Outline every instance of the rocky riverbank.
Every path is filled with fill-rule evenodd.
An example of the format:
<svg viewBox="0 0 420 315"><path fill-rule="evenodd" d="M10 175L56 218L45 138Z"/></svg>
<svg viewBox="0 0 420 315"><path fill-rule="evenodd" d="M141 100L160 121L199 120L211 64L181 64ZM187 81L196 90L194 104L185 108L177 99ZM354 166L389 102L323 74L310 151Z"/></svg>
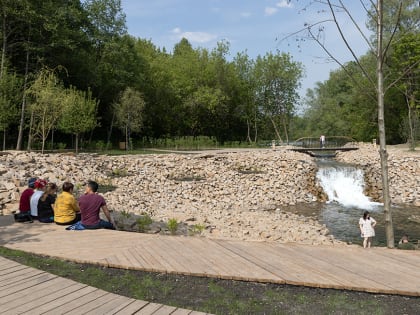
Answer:
<svg viewBox="0 0 420 315"><path fill-rule="evenodd" d="M315 181L316 165L310 156L294 152L283 151L259 150L250 152L197 154L191 155L170 154L131 156L109 156L85 154L44 154L15 152L11 151L0 156L0 172L2 176L0 194L0 204L13 204L16 211L19 196L17 189L22 190L27 178L34 176L47 179L60 185L65 181L72 181L79 189L87 179L93 179L110 189L104 194L110 208L117 211L125 211L137 214L147 213L155 220L167 221L172 218L193 225L200 225L205 227L203 234L208 237L287 242L296 242L308 244L332 244L336 242L329 236L326 228L314 220L282 211L284 206L317 201L324 196Z"/></svg>
<svg viewBox="0 0 420 315"><path fill-rule="evenodd" d="M420 206L420 151L409 152L405 146L388 146L389 159L388 159L391 201L397 204L412 204L416 206ZM337 155L337 160L342 162L354 164L359 166L365 171L366 194L371 197L376 201L382 201L382 184L380 164L379 146L365 143L361 143L357 151L342 152Z"/></svg>

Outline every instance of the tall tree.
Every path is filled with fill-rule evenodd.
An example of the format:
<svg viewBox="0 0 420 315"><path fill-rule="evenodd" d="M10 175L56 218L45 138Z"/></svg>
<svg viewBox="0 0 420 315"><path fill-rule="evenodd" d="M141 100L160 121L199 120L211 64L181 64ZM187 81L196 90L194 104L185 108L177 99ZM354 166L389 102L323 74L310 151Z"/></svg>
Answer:
<svg viewBox="0 0 420 315"><path fill-rule="evenodd" d="M30 106L32 124L30 127L30 134L40 138L42 143L41 150L44 153L46 141L52 129L56 127L58 121L62 113L62 108L61 103L64 96L64 90L54 71L54 70L44 68L39 72L37 77L30 87L28 91L33 98L33 102Z"/></svg>
<svg viewBox="0 0 420 315"><path fill-rule="evenodd" d="M278 52L277 54L268 53L263 57L259 56L256 61L255 66L255 72L254 76L257 88L257 99L261 109L272 124L279 142L283 142L279 125L283 125L283 133L288 143L288 132L289 122L294 111L298 98L297 90L300 85L300 80L303 74L302 64L293 61L290 55Z"/></svg>
<svg viewBox="0 0 420 315"><path fill-rule="evenodd" d="M76 90L74 87L71 87L64 92L62 103L62 113L58 125L59 129L66 133L74 134L75 138L75 149L77 154L79 150L79 139L81 134L93 130L97 125L97 111L98 103L92 96L92 92L89 90L86 92Z"/></svg>
<svg viewBox="0 0 420 315"><path fill-rule="evenodd" d="M9 72L5 68L3 74L0 80L0 129L3 133L3 150L7 149L6 148L6 138L7 130L11 124L16 123L17 113L18 115L18 110L17 106L21 92L21 81L16 74L7 73Z"/></svg>
<svg viewBox="0 0 420 315"><path fill-rule="evenodd" d="M115 104L115 114L117 125L123 130L125 134L126 144L126 150L131 149L132 148L131 139L131 132L139 132L143 125L143 112L145 103L143 97L141 93L129 87L124 90L118 103Z"/></svg>

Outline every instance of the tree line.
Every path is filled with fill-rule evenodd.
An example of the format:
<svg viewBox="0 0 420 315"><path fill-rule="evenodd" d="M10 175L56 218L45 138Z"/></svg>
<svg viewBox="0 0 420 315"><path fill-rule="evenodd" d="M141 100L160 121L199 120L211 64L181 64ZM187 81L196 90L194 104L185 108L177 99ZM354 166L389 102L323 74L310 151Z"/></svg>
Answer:
<svg viewBox="0 0 420 315"><path fill-rule="evenodd" d="M275 139L281 142L289 142L299 137L323 134L351 136L360 141L370 141L378 135L377 113L374 90L368 88L368 77L360 69L360 65L371 74L375 72L375 59L371 51L359 58L359 65L352 61L331 73L328 80L317 83L315 88L308 90L306 98L300 103L298 92L305 68L289 54L277 51L252 58L245 51L231 56L229 42L219 42L214 49L194 48L187 39L180 40L170 52L154 45L152 41L133 37L128 34L125 19L120 0L0 0L1 8L0 38L1 42L0 79L0 129L3 133L3 148L30 149L36 148L43 149L64 146L77 148L82 144L95 142L107 147L124 140L128 149L141 142L153 145L158 140L206 136L221 144L230 141L254 142ZM387 36L396 36L385 63L387 72L386 81L390 88L386 96L386 117L387 139L389 143L399 143L408 139L419 139L419 127L419 9L414 0L409 0L401 9L401 19L396 30L386 29ZM395 15L400 1L388 0L385 15L389 21ZM373 30L375 22L371 15L367 20ZM306 105L303 114L298 114L301 104Z"/></svg>
<svg viewBox="0 0 420 315"><path fill-rule="evenodd" d="M298 91L304 68L288 54L277 51L252 59L244 51L231 58L228 42L220 42L214 49L194 48L186 38L179 41L170 52L155 46L152 41L133 37L128 34L120 0L50 0L46 1L28 0L1 0L0 127L3 134L3 148L29 149L34 148L44 149L62 144L78 148L81 142L100 141L108 145L123 140L130 148L136 140L152 143L158 139L207 136L222 144L227 141L246 141L254 143L261 139L277 138L280 142L290 139L290 124L295 114L298 101Z"/></svg>

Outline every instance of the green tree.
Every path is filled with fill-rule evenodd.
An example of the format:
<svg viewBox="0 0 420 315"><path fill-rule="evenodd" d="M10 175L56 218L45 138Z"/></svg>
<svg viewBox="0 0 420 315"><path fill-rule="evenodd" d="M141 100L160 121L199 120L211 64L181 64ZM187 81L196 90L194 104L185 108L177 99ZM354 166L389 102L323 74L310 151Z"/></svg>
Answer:
<svg viewBox="0 0 420 315"><path fill-rule="evenodd" d="M393 77L397 80L395 83L398 90L402 92L407 106L408 118L407 116L408 134L408 140L411 150L415 150L417 137L416 133L419 126L417 126L419 120L420 108L420 90L418 86L420 75L420 32L415 33L406 33L401 37L393 48L392 59Z"/></svg>
<svg viewBox="0 0 420 315"><path fill-rule="evenodd" d="M256 61L255 66L254 75L256 87L257 99L259 105L264 114L271 122L278 140L283 142L280 131L279 125L283 125L283 131L287 142L289 141L288 136L288 132L289 122L296 108L296 104L298 100L298 95L297 90L300 85L300 80L303 75L302 64L293 61L291 55L279 52L276 54L268 53L263 57L259 56Z"/></svg>
<svg viewBox="0 0 420 315"><path fill-rule="evenodd" d="M129 87L124 90L118 103L116 103L114 108L115 112L116 122L119 127L123 130L125 134L126 144L126 150L132 148L131 137L131 132L139 132L143 125L143 112L145 104L143 97L141 93Z"/></svg>
<svg viewBox="0 0 420 315"><path fill-rule="evenodd" d="M18 114L18 110L17 106L21 92L21 81L16 74L12 74L8 73L7 69L4 69L0 81L0 130L3 131L3 150L7 149L6 148L6 138L7 130L11 124L15 123Z"/></svg>
<svg viewBox="0 0 420 315"><path fill-rule="evenodd" d="M62 114L58 126L63 132L73 134L75 137L75 149L77 154L79 150L79 138L81 134L93 130L98 124L96 115L97 113L98 102L93 98L90 89L86 92L80 91L73 87L68 88L70 89L66 89L62 103Z"/></svg>
<svg viewBox="0 0 420 315"><path fill-rule="evenodd" d="M30 136L39 137L42 143L41 151L44 153L46 141L52 129L56 127L58 121L62 113L62 109L61 102L64 96L64 90L61 83L53 70L45 68L39 72L37 77L28 89L28 93L33 97L33 102L30 106L31 117Z"/></svg>

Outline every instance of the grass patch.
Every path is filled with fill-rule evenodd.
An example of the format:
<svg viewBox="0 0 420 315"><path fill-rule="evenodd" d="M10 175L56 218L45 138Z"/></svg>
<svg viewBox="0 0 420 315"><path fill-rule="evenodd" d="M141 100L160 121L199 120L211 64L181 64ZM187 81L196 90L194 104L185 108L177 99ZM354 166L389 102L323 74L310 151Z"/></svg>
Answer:
<svg viewBox="0 0 420 315"><path fill-rule="evenodd" d="M114 293L147 301L216 314L309 314L313 315L324 314L420 314L420 298L384 295L326 289L310 288L282 285L223 280L156 273L151 273L102 267L85 264L79 264L8 249L0 246L0 256L14 260L20 263Z"/></svg>

